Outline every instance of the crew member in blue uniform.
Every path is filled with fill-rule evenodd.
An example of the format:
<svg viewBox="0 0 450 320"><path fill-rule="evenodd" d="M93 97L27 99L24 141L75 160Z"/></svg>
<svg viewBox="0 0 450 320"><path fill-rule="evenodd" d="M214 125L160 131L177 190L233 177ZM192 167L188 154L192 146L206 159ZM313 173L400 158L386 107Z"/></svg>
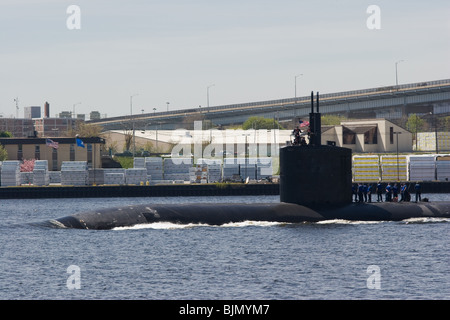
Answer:
<svg viewBox="0 0 450 320"><path fill-rule="evenodd" d="M403 182L400 187L400 198L399 202L401 202L405 201L406 197L405 199L405 194L406 186Z"/></svg>
<svg viewBox="0 0 450 320"><path fill-rule="evenodd" d="M388 202L390 202L392 199L392 188L390 183L388 183L388 185L386 187L385 201Z"/></svg>
<svg viewBox="0 0 450 320"><path fill-rule="evenodd" d="M397 184L394 184L393 188L392 186L393 199L397 199L394 201L398 201L398 190L399 192Z"/></svg>
<svg viewBox="0 0 450 320"><path fill-rule="evenodd" d="M380 181L377 185L377 202L383 202L382 197L383 192L383 188L381 183Z"/></svg>
<svg viewBox="0 0 450 320"><path fill-rule="evenodd" d="M358 193L359 201L357 202L364 202L363 197L363 190L364 188L362 184L360 183L358 186Z"/></svg>
<svg viewBox="0 0 450 320"><path fill-rule="evenodd" d="M372 199L372 191L373 187L372 184L369 184L367 189L368 201L369 203L373 202L371 201Z"/></svg>
<svg viewBox="0 0 450 320"><path fill-rule="evenodd" d="M415 192L416 196L415 200L416 204L418 201L421 201L421 186L419 182L418 181L415 185Z"/></svg>

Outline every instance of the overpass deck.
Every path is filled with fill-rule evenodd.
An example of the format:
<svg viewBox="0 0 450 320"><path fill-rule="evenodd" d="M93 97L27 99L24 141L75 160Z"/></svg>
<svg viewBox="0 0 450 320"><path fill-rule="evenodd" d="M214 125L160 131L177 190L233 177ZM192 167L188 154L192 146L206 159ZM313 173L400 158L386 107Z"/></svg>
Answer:
<svg viewBox="0 0 450 320"><path fill-rule="evenodd" d="M389 108L393 106L442 102L450 102L450 79L383 87L326 94L320 94L320 111L324 113L349 112L360 110ZM132 121L136 123L153 122L169 123L173 122L180 123L180 119L193 115L197 115L201 112L204 116L217 124L238 123L247 118L249 114L270 117L274 117L278 113L278 118L289 118L308 115L310 108L310 97L301 97L228 105L208 107L200 110L194 109L175 110L167 112L151 113L128 116L124 116L87 121L106 127L117 129L117 125Z"/></svg>

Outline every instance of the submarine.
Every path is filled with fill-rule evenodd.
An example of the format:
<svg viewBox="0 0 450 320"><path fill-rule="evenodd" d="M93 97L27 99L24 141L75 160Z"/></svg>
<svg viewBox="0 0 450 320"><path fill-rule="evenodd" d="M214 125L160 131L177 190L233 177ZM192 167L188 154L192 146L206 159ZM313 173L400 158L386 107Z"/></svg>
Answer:
<svg viewBox="0 0 450 320"><path fill-rule="evenodd" d="M133 205L102 209L78 213L49 221L55 227L66 228L104 230L158 222L169 222L183 224L198 224L221 225L234 222L251 221L263 221L289 223L314 222L337 219L356 221L399 221L411 218L450 218L450 202L400 202L352 203L352 180L351 149L321 144L321 115L319 111L319 92L316 96L316 113L314 109L314 92L311 92L311 106L309 136L309 144L291 145L280 148L280 203L238 204L221 203L217 204L204 203L163 204ZM328 192L319 192L325 188Z"/></svg>

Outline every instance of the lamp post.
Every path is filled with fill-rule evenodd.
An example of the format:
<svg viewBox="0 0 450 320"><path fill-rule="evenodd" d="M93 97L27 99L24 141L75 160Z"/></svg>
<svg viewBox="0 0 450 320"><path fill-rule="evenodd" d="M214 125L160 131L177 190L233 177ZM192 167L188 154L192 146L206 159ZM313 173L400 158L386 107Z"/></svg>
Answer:
<svg viewBox="0 0 450 320"><path fill-rule="evenodd" d="M433 117L434 126L435 132L435 150L437 156L439 152L438 140L438 136L437 121L437 120L436 116L432 111L431 114Z"/></svg>
<svg viewBox="0 0 450 320"><path fill-rule="evenodd" d="M245 159L245 177L244 181L246 181L247 177L248 158L247 141L247 137L251 134L249 133L244 133L243 136L245 136L245 143L244 147L245 147L244 153Z"/></svg>
<svg viewBox="0 0 450 320"><path fill-rule="evenodd" d="M138 94L134 94L130 96L130 115L134 114L133 113L133 103L132 101L134 96L140 95Z"/></svg>
<svg viewBox="0 0 450 320"><path fill-rule="evenodd" d="M297 98L297 79L299 76L303 76L303 74L298 74L300 75L296 75L295 78L295 98Z"/></svg>
<svg viewBox="0 0 450 320"><path fill-rule="evenodd" d="M209 107L209 88L215 86L215 84L211 84L213 85L209 85L207 88L207 107Z"/></svg>
<svg viewBox="0 0 450 320"><path fill-rule="evenodd" d="M418 117L416 114L415 129L415 150L417 153L418 149L417 151L418 145L418 135L417 137L418 131Z"/></svg>
<svg viewBox="0 0 450 320"><path fill-rule="evenodd" d="M398 91L398 64L402 62L404 62L404 60L400 60L396 62L395 63L396 79L396 83L397 89Z"/></svg>
<svg viewBox="0 0 450 320"><path fill-rule="evenodd" d="M136 151L135 142L135 123L133 119L132 120L133 110L132 103L133 97L138 95L139 94L134 94L130 96L130 116L132 121L133 139L133 158L135 155L135 149Z"/></svg>
<svg viewBox="0 0 450 320"><path fill-rule="evenodd" d="M399 152L398 139L398 135L403 133L401 132L393 132L393 134L396 134L396 141L397 157L397 181L400 182L399 175Z"/></svg>

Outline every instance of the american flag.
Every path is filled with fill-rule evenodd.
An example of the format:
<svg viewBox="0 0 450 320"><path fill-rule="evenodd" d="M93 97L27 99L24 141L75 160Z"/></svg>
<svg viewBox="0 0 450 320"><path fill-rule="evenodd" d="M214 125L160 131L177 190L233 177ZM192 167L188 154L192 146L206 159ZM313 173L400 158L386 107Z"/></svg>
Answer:
<svg viewBox="0 0 450 320"><path fill-rule="evenodd" d="M300 125L300 127L305 127L310 125L309 121L299 121Z"/></svg>
<svg viewBox="0 0 450 320"><path fill-rule="evenodd" d="M55 149L58 149L58 142L54 142L53 140L47 138L46 141L46 145Z"/></svg>

